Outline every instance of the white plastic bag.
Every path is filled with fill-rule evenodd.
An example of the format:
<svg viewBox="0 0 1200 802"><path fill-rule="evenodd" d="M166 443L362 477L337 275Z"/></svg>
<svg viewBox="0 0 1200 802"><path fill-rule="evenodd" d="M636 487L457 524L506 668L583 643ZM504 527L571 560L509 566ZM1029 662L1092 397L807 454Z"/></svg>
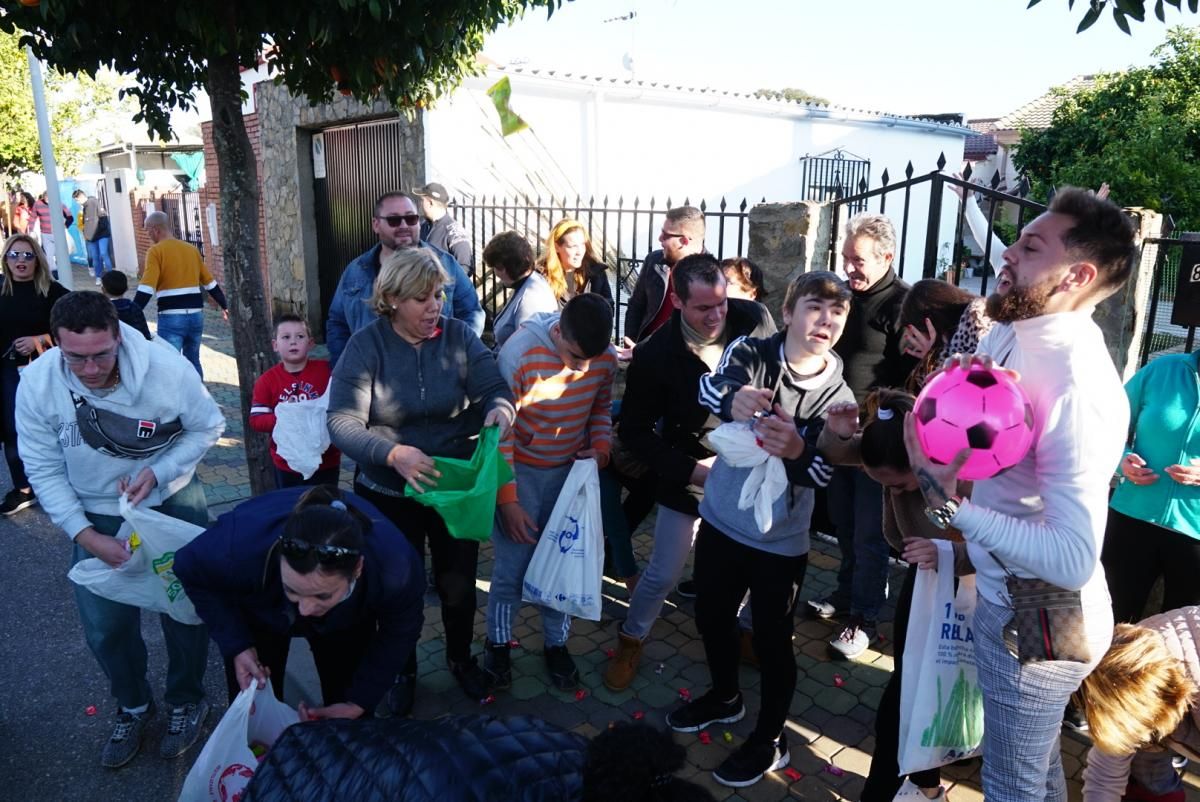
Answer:
<svg viewBox="0 0 1200 802"><path fill-rule="evenodd" d="M898 763L902 775L936 767L981 754L984 715L982 693L978 683L972 625L976 603L975 577L960 577L958 592L954 592L954 556L952 543L938 539L938 566L936 571L919 570L916 577L902 667Z"/></svg>
<svg viewBox="0 0 1200 802"><path fill-rule="evenodd" d="M603 565L603 537L598 469L594 459L576 460L565 481L530 561L523 582L523 599L581 618L597 621L601 618L601 577Z"/></svg>
<svg viewBox="0 0 1200 802"><path fill-rule="evenodd" d="M276 421L272 434L278 454L292 470L302 475L307 481L319 468L324 452L329 448L330 440L327 423L328 392L316 398L277 404L274 409Z"/></svg>
<svg viewBox="0 0 1200 802"><path fill-rule="evenodd" d="M738 509L745 510L753 506L756 523L762 533L768 532L773 524L773 503L782 495L788 484L786 471L780 458L769 455L758 443L758 439L750 425L744 422L723 423L707 435L708 441L721 459L733 467L752 469L743 484L738 503Z"/></svg>
<svg viewBox="0 0 1200 802"><path fill-rule="evenodd" d="M67 575L70 580L105 598L149 610L165 613L180 623L196 625L202 623L173 570L175 552L205 530L200 527L145 507L129 505L127 496L121 495L120 512L125 521L115 537L124 542L136 535L139 542L132 552L130 559L116 569L98 558L88 558L74 565Z"/></svg>
<svg viewBox="0 0 1200 802"><path fill-rule="evenodd" d="M260 744L269 749L286 729L299 721L298 711L275 699L269 681L264 689L258 689L256 682L238 694L212 733L188 774L179 797L179 802L227 802L241 798L257 767L259 759L251 749L251 744Z"/></svg>

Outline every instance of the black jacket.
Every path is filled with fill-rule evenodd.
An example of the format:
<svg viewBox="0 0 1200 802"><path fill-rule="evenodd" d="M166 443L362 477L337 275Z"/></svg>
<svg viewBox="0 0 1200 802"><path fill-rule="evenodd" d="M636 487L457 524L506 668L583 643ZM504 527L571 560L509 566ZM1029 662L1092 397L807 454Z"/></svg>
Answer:
<svg viewBox="0 0 1200 802"><path fill-rule="evenodd" d="M628 370L618 432L622 442L658 476L657 499L660 504L687 515L695 515L703 490L690 484L690 476L697 462L714 455L702 442L704 436L722 422L698 402L699 379L710 370L687 346L683 338L680 315L676 309L668 323L635 348ZM772 318L763 306L753 301L730 299L726 321L728 342L743 336L768 337L777 330ZM656 424L661 420L661 434Z"/></svg>
<svg viewBox="0 0 1200 802"><path fill-rule="evenodd" d="M350 597L319 619L300 618L296 606L284 596L276 546L286 521L307 486L274 491L250 499L219 517L216 523L175 554L174 571L224 657L231 658L254 645L251 628L283 634L302 632L314 635L353 628L368 618L377 624L377 633L352 679L346 700L372 711L394 681L417 644L423 623L425 578L423 564L402 533L369 502L346 492L342 496L371 519L373 526L366 539L363 570Z"/></svg>
<svg viewBox="0 0 1200 802"><path fill-rule="evenodd" d="M903 388L917 360L901 352L900 342L903 330L900 318L903 301L910 286L896 276L894 270L889 269L888 273L865 292L854 292L851 308L843 333L833 350L842 358L845 381L861 407L870 390L877 387Z"/></svg>
<svg viewBox="0 0 1200 802"><path fill-rule="evenodd" d="M326 802L330 800L353 800L357 802L568 802L581 798L587 739L529 715L506 718L462 714L433 720L325 720L295 725L286 730L258 766L242 802Z"/></svg>
<svg viewBox="0 0 1200 802"><path fill-rule="evenodd" d="M636 343L644 337L644 330L654 319L662 304L666 302L666 282L657 269L659 265L665 265L664 252L660 249L650 253L644 261L626 307L624 321L624 335Z"/></svg>
<svg viewBox="0 0 1200 802"><path fill-rule="evenodd" d="M587 281L582 292L588 292L600 295L612 305L613 303L613 295L607 273L607 266L599 263L593 263L589 268Z"/></svg>

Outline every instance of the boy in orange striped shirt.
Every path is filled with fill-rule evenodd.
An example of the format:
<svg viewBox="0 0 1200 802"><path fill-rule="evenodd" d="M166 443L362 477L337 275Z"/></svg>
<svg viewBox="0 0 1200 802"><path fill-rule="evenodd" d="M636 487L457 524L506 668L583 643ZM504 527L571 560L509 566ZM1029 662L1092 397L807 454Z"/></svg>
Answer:
<svg viewBox="0 0 1200 802"><path fill-rule="evenodd" d="M522 582L541 530L545 525L575 459L594 458L602 469L608 462L611 437L610 405L617 360L611 345L612 309L603 297L586 292L571 299L560 313L540 313L527 321L506 341L498 356L500 371L510 385L517 410L516 421L500 448L514 469L514 480L499 491L497 525L493 532L494 563L487 612L488 639L483 667L494 690L507 688L511 683L509 644L515 611L522 603ZM579 674L566 647L571 618L561 612L541 607L545 661L552 681L558 689L571 690L578 686Z"/></svg>

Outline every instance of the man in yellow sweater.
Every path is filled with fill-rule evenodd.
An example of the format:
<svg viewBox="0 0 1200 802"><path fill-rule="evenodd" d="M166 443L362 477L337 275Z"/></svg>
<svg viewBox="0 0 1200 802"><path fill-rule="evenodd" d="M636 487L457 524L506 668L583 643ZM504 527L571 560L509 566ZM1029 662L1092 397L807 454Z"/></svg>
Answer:
<svg viewBox="0 0 1200 802"><path fill-rule="evenodd" d="M203 292L207 291L216 305L222 309L224 317L228 320L227 302L223 292L208 269L199 250L191 244L175 238L170 228L169 218L164 212L156 211L146 215L144 227L154 245L147 251L145 268L134 300L142 309L157 293L157 333L182 353L203 377L200 359L200 344L203 331Z"/></svg>

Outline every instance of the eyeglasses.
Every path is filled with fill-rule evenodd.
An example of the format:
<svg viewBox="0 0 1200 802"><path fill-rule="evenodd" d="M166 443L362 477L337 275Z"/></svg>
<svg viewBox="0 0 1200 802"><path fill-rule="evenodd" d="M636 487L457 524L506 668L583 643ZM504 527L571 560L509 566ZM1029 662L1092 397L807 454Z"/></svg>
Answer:
<svg viewBox="0 0 1200 802"><path fill-rule="evenodd" d="M16 261L32 261L36 258L33 252L27 252L9 251L6 255L8 259Z"/></svg>
<svg viewBox="0 0 1200 802"><path fill-rule="evenodd" d="M403 215L394 215L376 216L376 219L385 221L390 227L398 227L402 224L410 226L414 226L418 224L421 218L418 214L405 214Z"/></svg>
<svg viewBox="0 0 1200 802"><path fill-rule="evenodd" d="M63 361L72 367L78 367L86 365L89 361L99 366L110 363L117 357L118 351L116 347L108 351L90 355L79 355L66 352L62 352Z"/></svg>
<svg viewBox="0 0 1200 802"><path fill-rule="evenodd" d="M685 238L688 236L683 233L673 233L663 230L659 236L659 241L661 242L677 238Z"/></svg>
<svg viewBox="0 0 1200 802"><path fill-rule="evenodd" d="M296 559L303 559L314 553L318 562L322 565L330 565L338 562L348 557L357 557L361 555L360 550L324 544L315 544L292 538L281 538L278 542L282 554L286 557Z"/></svg>

